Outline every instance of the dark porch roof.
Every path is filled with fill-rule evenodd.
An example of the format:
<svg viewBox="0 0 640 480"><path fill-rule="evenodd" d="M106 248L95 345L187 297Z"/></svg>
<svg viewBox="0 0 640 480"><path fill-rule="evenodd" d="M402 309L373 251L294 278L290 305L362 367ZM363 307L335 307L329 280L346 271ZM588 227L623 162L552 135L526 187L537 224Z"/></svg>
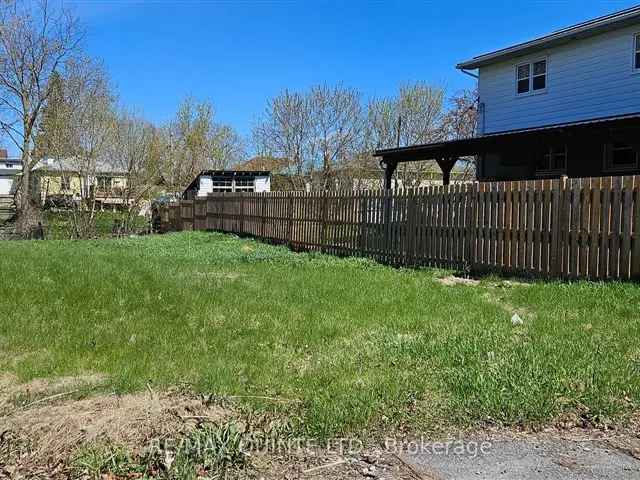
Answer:
<svg viewBox="0 0 640 480"><path fill-rule="evenodd" d="M640 113L593 119L526 129L507 131L488 134L478 137L405 147L376 150L373 156L382 157L383 162L403 162L457 158L490 152L506 143L522 143L532 140L538 141L543 139L564 138L580 132L586 132L596 129L601 130L609 128L617 128L631 126L640 126Z"/></svg>

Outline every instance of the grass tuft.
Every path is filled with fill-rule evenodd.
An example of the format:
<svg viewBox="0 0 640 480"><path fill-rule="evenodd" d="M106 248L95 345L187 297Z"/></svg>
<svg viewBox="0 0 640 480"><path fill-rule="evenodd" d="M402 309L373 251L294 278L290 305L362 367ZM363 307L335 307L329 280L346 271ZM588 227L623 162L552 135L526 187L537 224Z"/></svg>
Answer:
<svg viewBox="0 0 640 480"><path fill-rule="evenodd" d="M81 448L76 452L71 462L71 469L75 476L84 478L97 479L104 478L103 475L112 474L106 478L123 477L138 478L138 474L144 473L146 469L137 462L130 453L123 448L118 446L107 446L89 445ZM132 473L136 477L131 477Z"/></svg>

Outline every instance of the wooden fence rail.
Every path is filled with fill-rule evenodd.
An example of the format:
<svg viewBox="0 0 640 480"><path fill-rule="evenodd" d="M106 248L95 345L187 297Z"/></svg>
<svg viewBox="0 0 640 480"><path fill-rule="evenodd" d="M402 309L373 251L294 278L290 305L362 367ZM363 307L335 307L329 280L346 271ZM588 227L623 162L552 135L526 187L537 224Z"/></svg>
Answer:
<svg viewBox="0 0 640 480"><path fill-rule="evenodd" d="M551 278L640 279L640 176L612 177L461 184L394 191L291 192L255 193L215 193L203 199L188 200L162 207L159 212L161 229L165 231L190 230L216 230L251 236L271 242L290 244L293 248L321 251L332 254L366 256L389 264L415 266L420 265L523 273Z"/></svg>

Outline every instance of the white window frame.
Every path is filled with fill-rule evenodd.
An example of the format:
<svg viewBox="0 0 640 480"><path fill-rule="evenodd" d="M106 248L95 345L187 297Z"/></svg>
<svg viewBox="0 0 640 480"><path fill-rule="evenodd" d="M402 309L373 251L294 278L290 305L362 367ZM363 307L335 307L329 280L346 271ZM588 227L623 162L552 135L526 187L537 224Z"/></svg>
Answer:
<svg viewBox="0 0 640 480"><path fill-rule="evenodd" d="M520 63L515 66L515 94L518 96L522 96L527 95L531 93L531 89L532 67L531 63ZM520 81L519 74L519 69L524 66L528 66L529 75L527 79L528 83L528 90L525 92L519 92L518 90Z"/></svg>
<svg viewBox="0 0 640 480"><path fill-rule="evenodd" d="M527 97L533 95L543 94L547 93L548 89L549 62L548 57L542 57L526 62L522 62L515 65L515 96L518 98ZM533 90L534 68L534 64L545 61L545 86L543 89ZM519 93L518 90L518 68L525 65L529 65L529 88L527 92Z"/></svg>
<svg viewBox="0 0 640 480"><path fill-rule="evenodd" d="M640 32L635 32L632 37L632 60L631 58L632 72L635 73L640 73L640 64L636 64L636 58L640 51Z"/></svg>

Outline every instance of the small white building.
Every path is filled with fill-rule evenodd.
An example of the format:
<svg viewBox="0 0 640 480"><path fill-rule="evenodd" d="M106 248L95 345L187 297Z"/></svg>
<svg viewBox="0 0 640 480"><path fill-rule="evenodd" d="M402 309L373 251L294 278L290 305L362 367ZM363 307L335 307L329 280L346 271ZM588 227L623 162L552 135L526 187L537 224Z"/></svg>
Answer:
<svg viewBox="0 0 640 480"><path fill-rule="evenodd" d="M22 170L21 160L16 158L8 158L7 151L3 149L0 152L0 196L14 196L16 186L15 181L16 177Z"/></svg>
<svg viewBox="0 0 640 480"><path fill-rule="evenodd" d="M185 190L183 194L183 198L190 199L201 197L206 197L208 194L216 192L267 192L271 191L271 173L268 171L246 171L224 170L207 170L200 173Z"/></svg>

